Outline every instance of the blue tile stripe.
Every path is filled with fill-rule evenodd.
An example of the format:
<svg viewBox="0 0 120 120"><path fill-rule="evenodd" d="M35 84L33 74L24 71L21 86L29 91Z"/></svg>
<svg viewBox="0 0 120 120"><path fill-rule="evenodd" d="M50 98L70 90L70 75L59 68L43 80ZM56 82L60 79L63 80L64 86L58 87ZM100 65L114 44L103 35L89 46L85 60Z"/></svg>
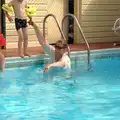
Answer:
<svg viewBox="0 0 120 120"><path fill-rule="evenodd" d="M29 66L41 64L45 64L48 63L49 57L48 55L43 55L39 56L33 56L29 58L28 57L22 58L18 57L6 58L6 68L12 68L16 67ZM112 58L116 57L120 57L120 49L118 48L116 49L109 49L95 50L91 50L90 55L91 60L96 59ZM76 60L74 61L79 60L77 61L87 60L87 51L79 51L75 52L71 52L71 59L72 61Z"/></svg>

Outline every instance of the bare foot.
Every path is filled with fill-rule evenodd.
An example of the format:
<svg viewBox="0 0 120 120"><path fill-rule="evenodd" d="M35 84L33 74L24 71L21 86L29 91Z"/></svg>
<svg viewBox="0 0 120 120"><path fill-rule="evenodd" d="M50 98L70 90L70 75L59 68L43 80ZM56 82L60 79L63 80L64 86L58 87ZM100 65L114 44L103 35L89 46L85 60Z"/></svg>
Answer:
<svg viewBox="0 0 120 120"><path fill-rule="evenodd" d="M24 55L23 54L19 54L20 57L23 58L24 58Z"/></svg>
<svg viewBox="0 0 120 120"><path fill-rule="evenodd" d="M31 55L30 54L26 52L26 53L23 54L26 56L31 57Z"/></svg>

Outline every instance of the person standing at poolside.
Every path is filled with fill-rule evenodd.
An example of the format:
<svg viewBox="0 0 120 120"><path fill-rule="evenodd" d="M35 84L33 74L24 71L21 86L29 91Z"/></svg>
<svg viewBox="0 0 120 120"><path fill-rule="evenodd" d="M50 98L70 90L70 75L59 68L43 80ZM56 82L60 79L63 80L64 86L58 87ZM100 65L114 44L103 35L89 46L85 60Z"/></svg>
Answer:
<svg viewBox="0 0 120 120"><path fill-rule="evenodd" d="M11 0L8 4L9 8L10 7L12 6L14 11L15 17L15 24L16 30L18 34L18 53L21 58L24 58L24 56L31 56L29 55L31 54L27 53L28 39L28 33L27 22L25 9L27 6L27 0ZM14 21L13 20L13 18L8 14L9 13L5 11L5 14L10 22ZM23 42L23 46L24 50L22 50L22 40Z"/></svg>
<svg viewBox="0 0 120 120"><path fill-rule="evenodd" d="M61 67L69 69L71 69L71 63L70 59L68 55L65 51L67 49L68 45L66 41L61 39L62 40L58 40L55 45L55 47L50 45L49 44L48 40L45 39L42 35L40 31L38 26L31 20L33 19L30 19L30 21L28 23L33 26L34 29L36 33L36 35L40 44L44 50L44 52L48 54L50 56L51 62L51 63L47 65L44 69L44 73L45 72L49 71L50 68L57 67Z"/></svg>
<svg viewBox="0 0 120 120"><path fill-rule="evenodd" d="M5 63L5 59L3 54L1 52L0 55L0 71L4 72L2 71L4 71Z"/></svg>

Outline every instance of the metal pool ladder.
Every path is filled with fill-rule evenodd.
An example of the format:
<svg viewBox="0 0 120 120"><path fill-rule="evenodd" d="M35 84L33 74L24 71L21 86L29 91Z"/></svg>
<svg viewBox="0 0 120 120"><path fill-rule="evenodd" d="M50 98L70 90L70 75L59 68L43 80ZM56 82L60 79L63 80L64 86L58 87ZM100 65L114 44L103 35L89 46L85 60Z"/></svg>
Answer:
<svg viewBox="0 0 120 120"><path fill-rule="evenodd" d="M43 21L43 35L45 38L45 24L48 17L53 17L56 23L59 30L61 34L61 38L62 36L63 40L66 40L66 38L61 28L60 27L59 23L55 15L53 14L49 14L47 15L46 15ZM67 48L69 57L70 57L70 50L69 45Z"/></svg>
<svg viewBox="0 0 120 120"><path fill-rule="evenodd" d="M71 17L75 20L81 34L87 47L87 51L88 59L88 71L91 67L90 62L90 47L88 42L85 37L82 29L79 23L77 18L75 18L77 17L72 14L67 14L63 17L62 22L62 31L64 26L64 21L67 17Z"/></svg>

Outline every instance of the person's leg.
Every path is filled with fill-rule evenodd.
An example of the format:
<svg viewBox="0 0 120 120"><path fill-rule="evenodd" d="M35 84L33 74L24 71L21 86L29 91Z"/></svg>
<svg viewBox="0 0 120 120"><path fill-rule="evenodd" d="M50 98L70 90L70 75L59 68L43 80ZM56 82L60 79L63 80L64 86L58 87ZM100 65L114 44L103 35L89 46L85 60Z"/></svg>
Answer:
<svg viewBox="0 0 120 120"><path fill-rule="evenodd" d="M27 52L28 40L28 29L29 28L26 27L22 28L23 35L24 43L23 41L24 51L24 55L29 56L30 58L30 54Z"/></svg>
<svg viewBox="0 0 120 120"><path fill-rule="evenodd" d="M5 60L4 55L0 53L0 69L3 73L5 66Z"/></svg>
<svg viewBox="0 0 120 120"><path fill-rule="evenodd" d="M22 50L22 44L23 38L22 27L22 23L21 25L22 21L23 20L16 18L15 19L15 24L16 30L18 34L18 53L21 58L25 58L24 57Z"/></svg>
<svg viewBox="0 0 120 120"><path fill-rule="evenodd" d="M18 37L18 53L21 58L25 58L24 57L22 49L22 46L23 36L21 27L18 31L17 29Z"/></svg>

